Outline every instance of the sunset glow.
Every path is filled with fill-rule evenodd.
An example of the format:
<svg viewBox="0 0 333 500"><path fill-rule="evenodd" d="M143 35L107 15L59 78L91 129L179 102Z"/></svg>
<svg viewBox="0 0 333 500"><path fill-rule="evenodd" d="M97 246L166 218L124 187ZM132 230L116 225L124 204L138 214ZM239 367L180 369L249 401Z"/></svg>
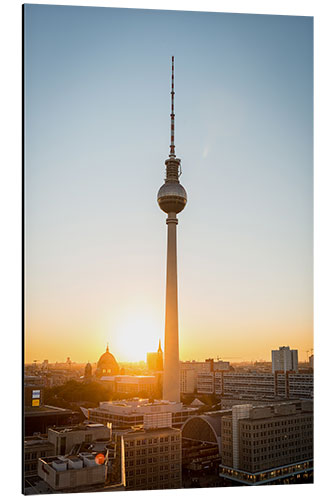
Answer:
<svg viewBox="0 0 333 500"><path fill-rule="evenodd" d="M308 17L252 16L221 14L113 9L79 9L74 8L31 6L26 12L25 79L26 124L25 185L26 244L25 253L25 335L26 363L38 360L96 362L109 342L110 350L119 361L145 361L147 351L156 351L159 339L164 340L166 264L166 223L155 198L165 173L164 161L169 148L170 56L176 54L176 152L182 160L182 182L188 193L188 203L178 223L179 352L181 360L214 357L233 360L270 359L271 350L285 344L299 350L299 360L307 359L306 351L313 348L312 215L312 23Z"/></svg>

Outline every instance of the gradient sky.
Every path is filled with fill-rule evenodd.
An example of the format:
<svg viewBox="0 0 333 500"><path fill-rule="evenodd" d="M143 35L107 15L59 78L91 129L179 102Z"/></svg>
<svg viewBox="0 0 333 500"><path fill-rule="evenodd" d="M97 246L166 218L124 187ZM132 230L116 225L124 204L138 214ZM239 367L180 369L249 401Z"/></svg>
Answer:
<svg viewBox="0 0 333 500"><path fill-rule="evenodd" d="M26 297L26 362L34 359L96 361L109 341L111 351L119 361L145 360L145 352L157 349L159 337L163 340L164 320L166 245L165 216L157 206L156 194L164 179L164 162L169 152L171 55L175 56L176 153L182 160L182 183L188 192L188 205L178 218L178 250L180 359L203 359L214 356L233 361L270 358L270 351L284 344L297 349L302 360L313 344L313 274L312 251L313 225L313 18L301 17L136 10L107 8L25 5L25 165Z"/></svg>

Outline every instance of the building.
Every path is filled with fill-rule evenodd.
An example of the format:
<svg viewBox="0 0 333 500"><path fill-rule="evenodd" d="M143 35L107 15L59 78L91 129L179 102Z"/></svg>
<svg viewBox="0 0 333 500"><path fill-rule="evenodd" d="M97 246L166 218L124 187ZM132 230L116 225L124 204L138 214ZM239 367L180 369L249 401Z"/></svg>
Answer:
<svg viewBox="0 0 333 500"><path fill-rule="evenodd" d="M223 416L221 420L222 452L222 460L220 472L220 476L239 484L262 484L276 482L294 475L309 474L313 468L313 406L311 402L301 402L297 403L286 403L257 407L250 404L233 406L231 414Z"/></svg>
<svg viewBox="0 0 333 500"><path fill-rule="evenodd" d="M159 346L157 352L147 353L147 367L149 371L155 372L159 372L163 371L163 352L161 346L161 341L159 341Z"/></svg>
<svg viewBox="0 0 333 500"><path fill-rule="evenodd" d="M157 422L154 417L156 416L149 415L142 426L117 432L123 437L125 453L125 477L126 490L167 489L181 488L182 481L181 464L181 430L170 427L172 419L170 414L165 414L163 419Z"/></svg>
<svg viewBox="0 0 333 500"><path fill-rule="evenodd" d="M252 372L233 372L223 373L221 384L221 391L224 396L236 396L244 395L248 397L254 397L261 396L274 398L275 392L275 382L274 375L271 373L251 371Z"/></svg>
<svg viewBox="0 0 333 500"><path fill-rule="evenodd" d="M265 398L269 399L282 398L291 399L296 398L313 399L313 373L301 373L277 371L275 373L251 371L247 372L227 371L218 371L212 372L204 371L197 374L196 380L197 394L213 394L225 397Z"/></svg>
<svg viewBox="0 0 333 500"><path fill-rule="evenodd" d="M52 490L65 492L72 491L94 491L118 488L123 489L121 465L123 458L122 449L116 436L112 436L112 430L100 424L81 424L76 426L48 429L48 441L52 444L54 451L53 455L46 458L40 458L38 465L38 475Z"/></svg>
<svg viewBox="0 0 333 500"><path fill-rule="evenodd" d="M177 255L176 230L178 222L177 214L183 210L187 202L187 195L185 190L178 180L181 174L180 159L176 157L174 140L175 136L174 91L174 57L172 56L171 110L171 138L169 158L165 161L166 169L166 176L165 181L159 190L157 196L157 200L160 207L167 215L166 223L168 228L166 294L164 360L163 399L178 402L180 401L179 349L178 328L178 299L177 276Z"/></svg>
<svg viewBox="0 0 333 500"><path fill-rule="evenodd" d="M309 365L312 370L314 367L314 356L313 354L309 356Z"/></svg>
<svg viewBox="0 0 333 500"><path fill-rule="evenodd" d="M112 392L132 396L149 396L156 395L159 383L159 378L156 373L155 375L145 376L147 375L126 375L104 376L100 377L100 381L106 384L111 388Z"/></svg>
<svg viewBox="0 0 333 500"><path fill-rule="evenodd" d="M216 372L203 372L197 374L197 394L208 394L223 395L223 376L222 372L218 371Z"/></svg>
<svg viewBox="0 0 333 500"><path fill-rule="evenodd" d="M79 413L78 412L67 409L55 407L47 405L40 405L42 406L29 407L25 407L24 414L24 436L31 436L37 433L42 434L46 434L49 427L55 426L72 425L78 422Z"/></svg>
<svg viewBox="0 0 333 500"><path fill-rule="evenodd" d="M182 425L182 465L183 487L204 487L223 486L223 479L219 477L219 472L221 460L222 441L221 436L221 416L231 414L231 410L208 412L204 414L191 417Z"/></svg>
<svg viewBox="0 0 333 500"><path fill-rule="evenodd" d="M40 458L38 462L38 476L42 479L54 490L63 492L70 491L81 491L93 486L102 485L105 483L106 473L106 467L105 463L99 463L96 459L96 454L92 454L88 452L75 455L70 455L66 457L56 456L45 458Z"/></svg>
<svg viewBox="0 0 333 500"><path fill-rule="evenodd" d="M210 373L211 367L210 363L204 362L190 361L180 362L180 388L182 394L191 394L196 393L197 389L197 379L199 373Z"/></svg>
<svg viewBox="0 0 333 500"><path fill-rule="evenodd" d="M223 411L224 412L218 411L216 412L207 412L202 415L196 415L189 418L182 426L182 439L183 443L192 441L196 445L201 443L201 445L208 444L216 447L216 452L221 456L222 445L221 438L221 416L229 412Z"/></svg>
<svg viewBox="0 0 333 500"><path fill-rule="evenodd" d="M27 386L25 383L24 392L24 406L27 408L31 408L43 406L44 400L44 387L33 383L29 384L29 382Z"/></svg>
<svg viewBox="0 0 333 500"><path fill-rule="evenodd" d="M98 378L102 378L100 377L107 376L118 375L119 373L119 367L117 362L115 358L109 351L109 347L108 344L105 353L101 355L97 364L95 375Z"/></svg>
<svg viewBox="0 0 333 500"><path fill-rule="evenodd" d="M283 346L278 348L280 350L272 350L272 372L281 371L285 372L289 371L293 371L298 372L298 350L290 350L290 346Z"/></svg>
<svg viewBox="0 0 333 500"><path fill-rule="evenodd" d="M94 442L99 443L104 445L110 441L111 437L111 429L100 423L90 423L88 424L81 424L74 426L48 428L48 440L53 446L55 451L54 455L66 455L76 452L75 447L84 443L90 444Z"/></svg>
<svg viewBox="0 0 333 500"><path fill-rule="evenodd" d="M172 414L172 427L179 427L191 416L197 413L198 409L185 406L181 403L177 403L168 401L156 401L152 402L147 399L134 398L130 399L106 402L101 402L99 407L87 409L81 408L88 421L101 423L107 426L111 426L114 431L116 430L130 428L134 426L143 425L144 417L148 415L156 415L170 413Z"/></svg>
<svg viewBox="0 0 333 500"><path fill-rule="evenodd" d="M216 381L221 380L221 372L229 370L230 366L229 362L221 360L214 361L213 359L206 359L204 362L192 361L181 362L180 366L181 374L180 372L181 390L182 394L189 394L197 392L207 394L214 394L215 390L214 386ZM222 394L218 390L215 394Z"/></svg>
<svg viewBox="0 0 333 500"><path fill-rule="evenodd" d="M38 435L34 436L28 436L24 438L24 479L37 476L38 462L39 458L49 457L54 455L55 451L54 445L49 441L45 435Z"/></svg>
<svg viewBox="0 0 333 500"><path fill-rule="evenodd" d="M294 398L313 399L314 391L314 378L313 373L275 372L275 381L275 395L287 398Z"/></svg>
<svg viewBox="0 0 333 500"><path fill-rule="evenodd" d="M197 383L197 374L195 370L193 369L185 369L181 368L180 375L180 390L182 394L192 394L196 391Z"/></svg>

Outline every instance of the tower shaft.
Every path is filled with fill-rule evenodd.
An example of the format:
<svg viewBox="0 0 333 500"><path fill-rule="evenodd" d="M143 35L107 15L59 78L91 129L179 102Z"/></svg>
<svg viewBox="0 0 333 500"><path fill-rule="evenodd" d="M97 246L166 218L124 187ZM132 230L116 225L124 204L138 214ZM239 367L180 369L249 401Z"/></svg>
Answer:
<svg viewBox="0 0 333 500"><path fill-rule="evenodd" d="M168 214L167 223L168 228L167 241L167 261L166 284L166 299L165 322L164 370L163 385L163 399L180 402L180 380L179 357L178 326L178 297L177 274L177 225L178 221L175 213L172 212Z"/></svg>
<svg viewBox="0 0 333 500"><path fill-rule="evenodd" d="M178 223L177 214L183 210L187 202L187 195L185 190L179 181L181 160L176 157L174 140L175 136L174 87L174 57L172 57L171 100L171 138L169 158L165 161L166 169L166 176L164 184L160 188L157 195L157 200L160 207L167 215L167 256L166 289L165 332L164 359L163 390L163 399L171 401L180 402L180 377L179 354L178 327L178 299L177 276L177 225Z"/></svg>

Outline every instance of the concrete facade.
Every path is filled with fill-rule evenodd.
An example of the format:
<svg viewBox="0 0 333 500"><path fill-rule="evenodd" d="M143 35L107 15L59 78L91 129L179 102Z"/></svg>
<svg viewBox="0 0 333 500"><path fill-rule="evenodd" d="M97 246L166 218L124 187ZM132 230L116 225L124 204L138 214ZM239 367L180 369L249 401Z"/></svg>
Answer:
<svg viewBox="0 0 333 500"><path fill-rule="evenodd" d="M64 427L48 428L48 440L54 447L56 455L66 455L70 453L75 445L83 443L91 443L96 441L107 442L111 439L111 430L100 423L92 423L92 424Z"/></svg>
<svg viewBox="0 0 333 500"><path fill-rule="evenodd" d="M84 456L69 456L65 458L56 456L52 457L39 459L38 466L38 474L54 491L67 491L89 487L105 483L105 474L106 476L105 464L97 464L93 455L88 454Z"/></svg>
<svg viewBox="0 0 333 500"><path fill-rule="evenodd" d="M48 440L46 436L29 436L24 439L24 476L25 478L37 476L38 464L39 458L49 457L55 454L55 449L54 445Z"/></svg>
<svg viewBox="0 0 333 500"><path fill-rule="evenodd" d="M135 398L131 400L123 400L108 402L101 402L99 407L86 410L84 409L87 418L92 422L96 422L101 423L107 426L112 426L113 430L130 428L133 426L143 425L145 415L155 415L167 413L172 413L172 427L179 427L185 422L187 418L193 415L197 412L196 408L185 407L182 403L176 403L168 401L156 401L153 403L146 399Z"/></svg>
<svg viewBox="0 0 333 500"><path fill-rule="evenodd" d="M174 91L174 57L172 57L172 75L171 98L171 141L169 158L165 161L166 169L166 177L165 182L158 191L157 200L160 207L168 216L166 221L168 229L167 236L167 255L166 288L165 329L164 358L163 399L178 402L180 401L180 379L179 356L178 313L177 257L177 237L176 232L178 221L177 214L183 210L187 202L187 195L185 190L178 180L181 174L180 159L176 157L174 140L175 136Z"/></svg>
<svg viewBox="0 0 333 500"><path fill-rule="evenodd" d="M289 371L293 371L298 372L298 350L291 350L289 346L283 346L278 348L280 350L272 350L272 372L281 371L285 372Z"/></svg>
<svg viewBox="0 0 333 500"><path fill-rule="evenodd" d="M294 404L285 403L260 407L254 407L250 405L241 405L233 407L232 416L225 416L221 418L222 432L222 468L229 469L225 477L235 477L234 472L240 473L242 471L250 475L284 466L304 463L313 460L313 407L311 402L302 402Z"/></svg>
<svg viewBox="0 0 333 500"><path fill-rule="evenodd" d="M314 390L313 373L301 373L277 371L274 373L257 372L253 371L249 372L242 372L222 371L210 372L206 371L197 374L197 390L198 394L212 394L230 397L245 396L250 398L263 397L271 398L278 397L289 399L290 398L297 398L312 399Z"/></svg>
<svg viewBox="0 0 333 500"><path fill-rule="evenodd" d="M123 437L125 452L126 490L165 489L181 488L182 481L181 470L181 430L170 428L144 429L144 427L125 431L118 431Z"/></svg>

